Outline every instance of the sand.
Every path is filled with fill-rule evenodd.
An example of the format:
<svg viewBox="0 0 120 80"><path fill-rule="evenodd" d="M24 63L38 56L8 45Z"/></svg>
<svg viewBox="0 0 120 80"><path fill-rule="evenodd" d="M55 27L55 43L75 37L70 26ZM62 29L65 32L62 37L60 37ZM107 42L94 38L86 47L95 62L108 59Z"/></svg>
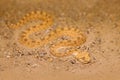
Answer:
<svg viewBox="0 0 120 80"><path fill-rule="evenodd" d="M118 0L0 0L0 80L120 80L120 75L119 77L120 71L120 1ZM77 60L70 56L69 57L57 58L51 55L47 50L39 48L34 50L33 49L29 49L25 47L22 45L18 44L17 40L15 40L17 36L15 35L19 33L19 30L14 30L9 28L9 26L12 22L14 24L18 22L23 16L32 11L44 11L53 15L55 19L55 23L60 22L59 24L73 25L78 26L81 30L86 35L87 39L87 40L80 48L81 50L86 51L90 53L91 61L90 63L86 64L77 61Z"/></svg>

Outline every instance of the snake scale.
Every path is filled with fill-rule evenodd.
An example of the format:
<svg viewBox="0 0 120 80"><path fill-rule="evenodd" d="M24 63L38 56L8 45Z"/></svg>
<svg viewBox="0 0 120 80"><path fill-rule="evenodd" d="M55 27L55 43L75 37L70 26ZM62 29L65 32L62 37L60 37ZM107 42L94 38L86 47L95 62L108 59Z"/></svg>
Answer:
<svg viewBox="0 0 120 80"><path fill-rule="evenodd" d="M9 27L13 29L18 29L19 31L19 27L20 28L24 25L31 21L38 20L42 21L41 24L33 26L30 27L26 29L19 34L19 38L17 39L19 43L29 48L34 48L43 46L50 43L50 42L55 40L63 36L66 36L70 38L68 39L63 39L59 41L57 41L53 44L50 47L50 52L53 56L58 57L64 57L69 55L73 55L77 60L83 63L87 63L90 62L90 56L88 52L83 52L76 48L76 46L79 46L86 42L86 38L84 34L77 28L71 26L67 27L69 26L59 27L59 26L53 31L52 31L47 35L42 38L38 39L34 39L30 38L30 35L35 33L38 32L45 30L46 30L52 26L54 22L53 17L45 12L37 11L36 12L32 12L27 14L19 21L15 24L11 24Z"/></svg>

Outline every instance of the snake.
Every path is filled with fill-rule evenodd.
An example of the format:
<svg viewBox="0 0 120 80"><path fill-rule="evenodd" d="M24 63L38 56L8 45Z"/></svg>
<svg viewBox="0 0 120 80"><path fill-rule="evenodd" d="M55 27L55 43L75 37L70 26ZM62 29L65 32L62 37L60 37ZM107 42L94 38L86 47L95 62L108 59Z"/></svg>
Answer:
<svg viewBox="0 0 120 80"><path fill-rule="evenodd" d="M81 51L75 47L82 45L86 42L86 37L79 29L72 26L66 26L62 27L58 25L58 26L55 30L48 32L50 33L42 38L38 39L34 39L29 36L31 35L38 32L45 31L50 28L51 28L54 23L54 19L53 16L50 15L45 12L41 11L33 11L31 12L27 14L19 21L15 24L12 24L9 26L10 28L19 30L19 28L24 27L22 26L32 21L42 21L41 23L33 26L31 26L22 31L21 32L19 35L18 39L17 39L20 44L29 48L34 48L41 47L45 45L49 44L53 41L55 41L56 42L52 42L54 43L50 45L50 53L55 57L64 57L72 55L73 56L79 61L83 63L89 63L91 59L90 58L90 54L88 52L82 51ZM64 37L69 37L66 39L62 38ZM60 38L62 39L57 41L57 39L58 39Z"/></svg>

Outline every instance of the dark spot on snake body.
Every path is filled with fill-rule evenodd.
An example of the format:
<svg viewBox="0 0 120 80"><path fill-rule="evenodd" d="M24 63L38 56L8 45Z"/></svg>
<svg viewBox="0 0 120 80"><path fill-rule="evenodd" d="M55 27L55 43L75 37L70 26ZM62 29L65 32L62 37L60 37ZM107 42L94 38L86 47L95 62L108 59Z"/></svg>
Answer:
<svg viewBox="0 0 120 80"><path fill-rule="evenodd" d="M26 34L28 32L23 31L22 34Z"/></svg>
<svg viewBox="0 0 120 80"><path fill-rule="evenodd" d="M76 41L73 41L73 44L76 44Z"/></svg>
<svg viewBox="0 0 120 80"><path fill-rule="evenodd" d="M37 41L33 40L32 39L32 43L35 43Z"/></svg>
<svg viewBox="0 0 120 80"><path fill-rule="evenodd" d="M111 49L111 51L114 51L114 49Z"/></svg>
<svg viewBox="0 0 120 80"><path fill-rule="evenodd" d="M92 44L95 44L95 42L92 42Z"/></svg>
<svg viewBox="0 0 120 80"><path fill-rule="evenodd" d="M34 26L31 28L36 28L38 26Z"/></svg>
<svg viewBox="0 0 120 80"><path fill-rule="evenodd" d="M27 31L30 31L32 29L28 28Z"/></svg>
<svg viewBox="0 0 120 80"><path fill-rule="evenodd" d="M37 42L37 44L40 44L40 42Z"/></svg>
<svg viewBox="0 0 120 80"><path fill-rule="evenodd" d="M44 22L40 23L40 26L47 24L45 23L47 22Z"/></svg>
<svg viewBox="0 0 120 80"><path fill-rule="evenodd" d="M76 27L75 30L75 31L79 31Z"/></svg>
<svg viewBox="0 0 120 80"><path fill-rule="evenodd" d="M77 37L77 40L81 39L81 37Z"/></svg>
<svg viewBox="0 0 120 80"><path fill-rule="evenodd" d="M106 51L102 50L102 54L103 53Z"/></svg>
<svg viewBox="0 0 120 80"><path fill-rule="evenodd" d="M65 28L61 27L61 31L65 30L63 29Z"/></svg>
<svg viewBox="0 0 120 80"><path fill-rule="evenodd" d="M55 30L54 29L54 33L57 33L59 31Z"/></svg>
<svg viewBox="0 0 120 80"><path fill-rule="evenodd" d="M112 43L114 43L114 41L109 41Z"/></svg>
<svg viewBox="0 0 120 80"><path fill-rule="evenodd" d="M21 38L25 38L27 36L24 35L20 35Z"/></svg>
<svg viewBox="0 0 120 80"><path fill-rule="evenodd" d="M87 29L86 33L89 34L90 33Z"/></svg>
<svg viewBox="0 0 120 80"><path fill-rule="evenodd" d="M68 39L68 43L71 43L73 41L69 40Z"/></svg>
<svg viewBox="0 0 120 80"><path fill-rule="evenodd" d="M50 37L53 35L51 34L47 35Z"/></svg>
<svg viewBox="0 0 120 80"><path fill-rule="evenodd" d="M24 38L24 41L28 41L28 39L26 38Z"/></svg>
<svg viewBox="0 0 120 80"><path fill-rule="evenodd" d="M31 42L27 42L27 45L30 45Z"/></svg>

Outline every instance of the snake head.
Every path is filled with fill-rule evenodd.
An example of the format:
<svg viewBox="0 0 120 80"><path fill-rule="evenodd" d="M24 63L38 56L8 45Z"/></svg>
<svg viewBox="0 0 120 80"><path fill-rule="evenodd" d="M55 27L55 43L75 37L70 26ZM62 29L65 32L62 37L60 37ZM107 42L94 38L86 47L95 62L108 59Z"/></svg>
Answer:
<svg viewBox="0 0 120 80"><path fill-rule="evenodd" d="M85 64L89 63L91 61L90 54L89 53L84 51L85 52L76 52L74 55L77 60Z"/></svg>

